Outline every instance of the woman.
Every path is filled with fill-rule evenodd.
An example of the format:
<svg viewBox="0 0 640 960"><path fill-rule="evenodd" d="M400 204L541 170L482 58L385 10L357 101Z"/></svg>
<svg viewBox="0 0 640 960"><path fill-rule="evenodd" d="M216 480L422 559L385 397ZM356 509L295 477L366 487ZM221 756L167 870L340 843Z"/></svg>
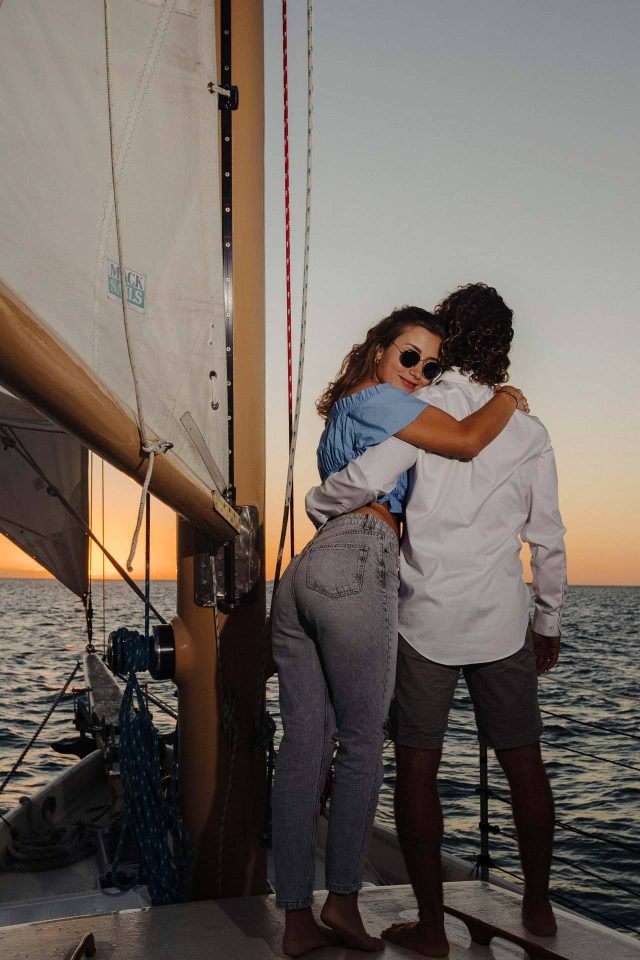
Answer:
<svg viewBox="0 0 640 960"><path fill-rule="evenodd" d="M332 758L335 733L338 739L326 856L326 884L329 894L320 918L352 948L373 951L384 949L384 942L367 934L358 911L357 900L381 781L383 730L394 683L397 638L398 542L401 515L408 479L404 474L393 491L376 503L327 522L301 554L294 559L282 578L272 609L272 649L278 669L284 735L279 752L273 801L273 822L277 904L286 910L283 951L291 957L328 944L330 933L316 923L311 911L315 861L315 834L321 794ZM503 387L485 407L460 422L412 395L418 387L425 386L439 373L437 356L445 329L437 317L417 307L404 307L378 323L346 357L337 380L328 387L316 406L327 422L318 449L318 466L323 479L371 446L393 435L420 447L458 458L472 458L499 434L519 404L527 409L520 390Z"/></svg>

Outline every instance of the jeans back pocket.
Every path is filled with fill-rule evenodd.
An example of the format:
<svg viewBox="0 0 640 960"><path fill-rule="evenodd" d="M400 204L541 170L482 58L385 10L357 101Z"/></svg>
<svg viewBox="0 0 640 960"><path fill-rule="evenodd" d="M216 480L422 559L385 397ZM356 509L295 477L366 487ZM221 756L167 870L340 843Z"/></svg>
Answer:
<svg viewBox="0 0 640 960"><path fill-rule="evenodd" d="M361 591L369 547L360 545L327 543L311 546L307 553L306 583L307 587L329 598L336 599L357 594Z"/></svg>

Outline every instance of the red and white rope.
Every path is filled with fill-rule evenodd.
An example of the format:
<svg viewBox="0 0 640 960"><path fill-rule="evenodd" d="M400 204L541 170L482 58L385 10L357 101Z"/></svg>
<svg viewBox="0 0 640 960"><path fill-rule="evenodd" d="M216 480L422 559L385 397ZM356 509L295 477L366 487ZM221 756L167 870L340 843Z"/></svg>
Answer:
<svg viewBox="0 0 640 960"><path fill-rule="evenodd" d="M290 169L289 146L289 102L288 79L288 31L287 0L282 0L282 22L283 96L284 156L285 229L285 252L287 363L288 431L290 449L293 437L293 396L292 373L292 305L291 258L290 201ZM295 540L293 506L293 492L292 490L290 517L290 533L291 553L292 557L295 549Z"/></svg>
<svg viewBox="0 0 640 960"><path fill-rule="evenodd" d="M313 92L313 0L307 0L307 154L303 277L299 351L295 408L292 415L291 304L290 258L289 172L288 101L287 24L286 0L283 0L283 66L285 111L284 116L285 166L285 214L286 236L287 292L288 386L289 400L290 443L283 520L276 564L275 581L276 586L280 576L288 521L291 515L291 553L294 554L293 531L293 474L301 406L306 335L310 241L312 174Z"/></svg>

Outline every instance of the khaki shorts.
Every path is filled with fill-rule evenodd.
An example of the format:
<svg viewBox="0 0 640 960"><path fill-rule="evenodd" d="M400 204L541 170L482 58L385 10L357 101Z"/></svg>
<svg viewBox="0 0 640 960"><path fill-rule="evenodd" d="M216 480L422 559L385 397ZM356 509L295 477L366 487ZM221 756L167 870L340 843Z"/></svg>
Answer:
<svg viewBox="0 0 640 960"><path fill-rule="evenodd" d="M511 656L492 662L460 666L443 665L424 658L400 635L399 640L395 695L391 710L389 731L396 744L419 749L440 749L443 743L456 684L462 670L473 703L479 739L495 749L506 749L533 744L539 739L543 729L538 702L538 684L531 630L528 629L523 647Z"/></svg>

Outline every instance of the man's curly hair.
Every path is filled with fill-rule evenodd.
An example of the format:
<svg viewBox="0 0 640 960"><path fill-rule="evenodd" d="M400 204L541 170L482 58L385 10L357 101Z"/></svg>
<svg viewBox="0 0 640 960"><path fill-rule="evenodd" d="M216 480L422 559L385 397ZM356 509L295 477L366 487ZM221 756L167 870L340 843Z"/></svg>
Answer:
<svg viewBox="0 0 640 960"><path fill-rule="evenodd" d="M506 382L508 378L509 352L513 334L512 320L513 312L494 288L482 283L463 285L448 296L435 308L434 314L447 325L448 333L441 347L440 358L445 368L458 367L462 372L470 375L473 381L490 386Z"/></svg>

